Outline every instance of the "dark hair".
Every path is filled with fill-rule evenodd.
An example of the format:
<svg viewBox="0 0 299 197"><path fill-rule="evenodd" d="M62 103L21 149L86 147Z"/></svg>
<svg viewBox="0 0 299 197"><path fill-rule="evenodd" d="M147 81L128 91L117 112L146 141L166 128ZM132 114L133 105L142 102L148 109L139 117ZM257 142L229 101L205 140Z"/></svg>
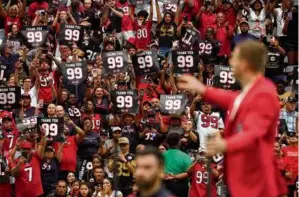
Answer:
<svg viewBox="0 0 299 197"><path fill-rule="evenodd" d="M81 188L81 186L85 185L88 189L89 192L88 193L87 197L92 197L92 192L90 186L88 182L81 182L79 188ZM79 193L79 197L81 197L82 196L80 192Z"/></svg>
<svg viewBox="0 0 299 197"><path fill-rule="evenodd" d="M170 147L174 147L178 145L179 144L180 136L178 133L173 133L169 134L166 140L169 146Z"/></svg>
<svg viewBox="0 0 299 197"><path fill-rule="evenodd" d="M58 185L58 184L62 182L63 184L64 182L67 187L67 182L64 180L59 180L57 183L57 187Z"/></svg>
<svg viewBox="0 0 299 197"><path fill-rule="evenodd" d="M163 156L157 148L152 146L146 146L143 150L139 151L137 151L137 157L139 157L151 155L155 157L157 159L159 166L163 167L164 165L164 158Z"/></svg>
<svg viewBox="0 0 299 197"><path fill-rule="evenodd" d="M76 179L71 183L71 186L73 186L73 184L78 182L80 185L80 180Z"/></svg>

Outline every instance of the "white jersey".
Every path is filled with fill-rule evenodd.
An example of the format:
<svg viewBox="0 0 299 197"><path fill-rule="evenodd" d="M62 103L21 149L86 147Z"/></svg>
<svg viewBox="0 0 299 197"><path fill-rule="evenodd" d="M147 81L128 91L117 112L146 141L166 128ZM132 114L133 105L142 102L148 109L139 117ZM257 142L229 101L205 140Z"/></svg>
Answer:
<svg viewBox="0 0 299 197"><path fill-rule="evenodd" d="M259 15L256 15L255 11L254 10L250 8L250 11L248 16L248 20L250 28L249 33L250 33L256 37L259 38L263 35L265 34L265 24L266 16L265 9L262 9Z"/></svg>
<svg viewBox="0 0 299 197"><path fill-rule="evenodd" d="M224 129L224 124L222 118L221 118L219 113L215 112L213 112L210 114L206 114L200 111L199 112L195 112L196 114L195 118L197 129L197 131L200 137L200 146L204 148L205 138L209 135L215 133L215 131L219 130L220 129Z"/></svg>
<svg viewBox="0 0 299 197"><path fill-rule="evenodd" d="M281 37L281 36L285 36L282 32L284 25L285 21L283 16L284 14L282 8L275 8L275 12L277 13L276 18L276 36Z"/></svg>

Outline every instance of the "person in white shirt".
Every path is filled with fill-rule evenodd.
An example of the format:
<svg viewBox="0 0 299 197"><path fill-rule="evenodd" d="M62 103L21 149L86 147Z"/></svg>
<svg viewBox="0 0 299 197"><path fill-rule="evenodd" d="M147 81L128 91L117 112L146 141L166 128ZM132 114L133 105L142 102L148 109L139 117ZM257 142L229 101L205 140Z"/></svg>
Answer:
<svg viewBox="0 0 299 197"><path fill-rule="evenodd" d="M23 88L21 90L21 94L22 96L25 92L26 93L30 94L31 100L31 106L33 107L37 107L37 91L35 87L36 86L31 87L32 83L32 81L31 77L26 77L25 79L24 77L23 84Z"/></svg>

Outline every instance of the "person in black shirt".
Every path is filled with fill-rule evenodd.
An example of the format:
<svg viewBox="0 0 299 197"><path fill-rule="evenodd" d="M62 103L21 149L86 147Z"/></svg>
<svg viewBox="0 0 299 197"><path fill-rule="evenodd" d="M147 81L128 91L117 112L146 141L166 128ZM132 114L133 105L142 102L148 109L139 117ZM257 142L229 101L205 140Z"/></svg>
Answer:
<svg viewBox="0 0 299 197"><path fill-rule="evenodd" d="M104 8L103 16L102 20L103 26L107 28L105 28L107 33L120 33L121 31L122 23L122 19L124 15L122 10L117 8L116 7L116 0L108 0Z"/></svg>
<svg viewBox="0 0 299 197"><path fill-rule="evenodd" d="M46 147L45 151L45 155L44 158L41 163L41 175L43 187L44 195L46 196L50 193L55 189L55 186L58 181L59 171L59 164L61 160L62 152L62 148L64 144L61 144L55 158L55 149L50 146Z"/></svg>

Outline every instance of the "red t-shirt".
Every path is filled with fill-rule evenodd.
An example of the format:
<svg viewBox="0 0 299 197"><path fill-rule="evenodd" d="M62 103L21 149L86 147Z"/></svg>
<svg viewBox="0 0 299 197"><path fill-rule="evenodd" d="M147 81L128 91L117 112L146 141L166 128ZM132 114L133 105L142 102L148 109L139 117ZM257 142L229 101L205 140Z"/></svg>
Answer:
<svg viewBox="0 0 299 197"><path fill-rule="evenodd" d="M207 168L202 164L197 162L192 168L191 177L191 185L190 189L189 194L190 197L203 197L207 196L206 191L207 193L208 175ZM212 177L211 188L211 197L217 197L216 181L217 181L216 177ZM216 165L212 165L212 168L216 168Z"/></svg>
<svg viewBox="0 0 299 197"><path fill-rule="evenodd" d="M40 168L41 162L41 157L40 159L36 152L34 152L33 151L31 160L27 163L21 165L19 176L16 177L15 186L16 197L33 197L38 196L43 194L43 191L41 177L41 166ZM13 168L17 165L18 161L17 159L11 166L11 168Z"/></svg>
<svg viewBox="0 0 299 197"><path fill-rule="evenodd" d="M130 16L130 10L131 4L130 6L129 1L127 1L123 4L122 4L118 1L117 0L116 7L123 10L123 15L124 13L122 20L122 31L133 31L133 23Z"/></svg>
<svg viewBox="0 0 299 197"><path fill-rule="evenodd" d="M9 16L5 17L5 24L4 22L5 28L5 34L7 35L9 33L9 29L10 25L16 24L17 25L19 30L20 30L22 26L22 22L20 17L12 17Z"/></svg>
<svg viewBox="0 0 299 197"><path fill-rule="evenodd" d="M76 170L77 154L77 145L76 136L67 136L65 144L62 150L62 160L60 166L60 170L65 171L70 171L74 172ZM58 150L59 146L61 142L55 142L53 148L54 146L56 153Z"/></svg>
<svg viewBox="0 0 299 197"><path fill-rule="evenodd" d="M188 5L188 0L185 0L185 5L183 10L180 15L180 20L179 18L180 24L186 15L188 19L188 21L191 21L193 17L195 17L199 11L201 6L199 1L197 0L192 1L194 2L194 4L192 8L191 9Z"/></svg>
<svg viewBox="0 0 299 197"><path fill-rule="evenodd" d="M19 136L19 133L17 129L15 128L10 132L6 132L8 131L3 130L4 138L5 136L3 147L5 151L7 151L15 146L17 140Z"/></svg>
<svg viewBox="0 0 299 197"><path fill-rule="evenodd" d="M135 38L135 45L137 49L140 49L145 50L149 48L148 45L150 44L151 40L151 35L152 21L149 21L144 24L140 25L139 26L137 22L134 23L134 30L136 31Z"/></svg>
<svg viewBox="0 0 299 197"><path fill-rule="evenodd" d="M220 51L218 55L221 56L225 56L223 55L229 56L231 52L231 39L227 36L230 34L232 34L233 30L231 26L228 27L228 31L225 26L219 26L221 27L214 26L214 28L216 31L216 40L218 40L219 41L221 45L220 47Z"/></svg>
<svg viewBox="0 0 299 197"><path fill-rule="evenodd" d="M0 186L0 191L1 197L11 197L12 195L12 185L9 183L1 183ZM3 155L5 158L8 166L10 165L11 161L12 160L9 160L8 154L9 154L8 152L4 150L4 154ZM3 170L3 166L2 165L2 170L0 166L0 171ZM1 153L3 150L0 149ZM3 173L3 171L1 172ZM1 174L0 176L2 176Z"/></svg>
<svg viewBox="0 0 299 197"><path fill-rule="evenodd" d="M35 17L36 11L41 10L48 10L49 6L47 2L41 2L43 3L35 2L33 3L31 3L28 10L28 16L32 19L36 18Z"/></svg>
<svg viewBox="0 0 299 197"><path fill-rule="evenodd" d="M298 146L285 146L287 147L283 147L282 150L284 157L284 162L287 164L285 165L289 165L293 176L292 180L287 180L288 184L294 184L295 181L297 176L298 176Z"/></svg>
<svg viewBox="0 0 299 197"><path fill-rule="evenodd" d="M204 41L205 37L205 33L207 29L207 28L212 27L216 25L216 14L207 12L203 12L201 15L200 22L200 26L199 30L201 34L201 37Z"/></svg>

